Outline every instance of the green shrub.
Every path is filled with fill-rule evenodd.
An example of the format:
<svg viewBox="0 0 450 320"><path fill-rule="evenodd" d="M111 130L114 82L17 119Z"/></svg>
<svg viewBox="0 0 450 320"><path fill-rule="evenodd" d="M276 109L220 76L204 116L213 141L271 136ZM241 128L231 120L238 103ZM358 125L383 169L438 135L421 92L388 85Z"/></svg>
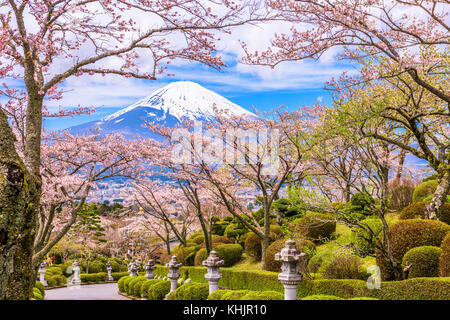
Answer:
<svg viewBox="0 0 450 320"><path fill-rule="evenodd" d="M33 296L35 300L43 300L43 296L41 292L38 288L33 288Z"/></svg>
<svg viewBox="0 0 450 320"><path fill-rule="evenodd" d="M309 261L307 265L307 269L308 273L317 273L322 264L324 260L322 256L320 255L314 255Z"/></svg>
<svg viewBox="0 0 450 320"><path fill-rule="evenodd" d="M267 248L265 258L266 270L276 272L280 272L281 268L281 261L275 261L275 254L281 251L285 246L286 239L281 239L274 242ZM308 240L303 239L295 240L297 245L297 249L303 252L307 253L308 256L307 260L314 255L315 251L315 246L313 242ZM307 263L309 261L304 262ZM306 269L306 265L304 266Z"/></svg>
<svg viewBox="0 0 450 320"><path fill-rule="evenodd" d="M35 288L36 288L40 291L42 296L44 297L45 295L45 288L43 284L39 281L36 281L35 284Z"/></svg>
<svg viewBox="0 0 450 320"><path fill-rule="evenodd" d="M408 220L401 220L393 224L390 228L392 240L392 249L394 258L400 266L404 255L404 254L412 248L423 246L434 246L439 247L447 233L450 231L450 226L442 222L434 220L419 220L412 219ZM381 254L377 253L377 264L380 268L381 274L383 280L391 280L395 279L395 273L387 262L382 258Z"/></svg>
<svg viewBox="0 0 450 320"><path fill-rule="evenodd" d="M64 285L67 283L67 278L65 277L61 274L57 274L47 277L47 272L45 275L45 278L49 287L63 286Z"/></svg>
<svg viewBox="0 0 450 320"><path fill-rule="evenodd" d="M418 185L415 189L413 193L412 199L414 203L422 201L427 197L434 194L435 191L437 187L437 180L429 180Z"/></svg>
<svg viewBox="0 0 450 320"><path fill-rule="evenodd" d="M229 267L240 261L242 257L243 249L241 245L237 244L224 244L218 246L214 249L217 253L220 258L220 259L224 260L224 267Z"/></svg>
<svg viewBox="0 0 450 320"><path fill-rule="evenodd" d="M129 276L131 277L126 278L124 282L124 292L128 294L129 290L130 290L129 288L130 282L137 278L138 277L133 277Z"/></svg>
<svg viewBox="0 0 450 320"><path fill-rule="evenodd" d="M322 265L319 271L323 276L324 278L331 279L367 279L368 277L366 270L362 268L363 262L361 259L355 256L345 255L337 256L333 258L328 262Z"/></svg>
<svg viewBox="0 0 450 320"><path fill-rule="evenodd" d="M80 278L83 283L90 283L103 282L107 280L108 278L107 273L103 272L98 272L100 273L86 274L80 274Z"/></svg>
<svg viewBox="0 0 450 320"><path fill-rule="evenodd" d="M127 272L112 272L111 275L115 281L117 281L121 279L122 277L129 276L129 273Z"/></svg>
<svg viewBox="0 0 450 320"><path fill-rule="evenodd" d="M46 276L50 277L54 275L63 275L63 273L62 269L58 266L50 266L46 268L46 271L45 276L48 277Z"/></svg>
<svg viewBox="0 0 450 320"><path fill-rule="evenodd" d="M112 260L110 260L111 264L112 272L120 272L121 270L121 264L116 261Z"/></svg>
<svg viewBox="0 0 450 320"><path fill-rule="evenodd" d="M430 202L426 201L414 203L408 206L402 210L398 218L402 220L409 219L415 219L420 218L425 219L425 206ZM450 224L450 203L446 202L443 205L439 219L441 221L445 223Z"/></svg>
<svg viewBox="0 0 450 320"><path fill-rule="evenodd" d="M140 281L144 281L147 279L143 276L138 276L136 277L132 277L132 279L128 281L128 285L129 286L125 285L126 291L127 294L131 296L133 295L133 292L135 284ZM140 292L139 293L140 295Z"/></svg>
<svg viewBox="0 0 450 320"><path fill-rule="evenodd" d="M345 299L336 296L330 295L319 294L317 295L313 295L302 298L302 300L343 300Z"/></svg>
<svg viewBox="0 0 450 320"><path fill-rule="evenodd" d="M336 223L333 217L329 215L318 213L308 213L302 217L295 220L289 225L289 231L293 234L295 238L298 237L304 238L316 242L322 242L331 238L333 234L336 230Z"/></svg>
<svg viewBox="0 0 450 320"><path fill-rule="evenodd" d="M154 284L149 287L147 296L149 300L163 300L164 298L170 291L171 286L170 281L163 280Z"/></svg>
<svg viewBox="0 0 450 320"><path fill-rule="evenodd" d="M185 266L193 266L194 264L195 255L196 249L195 247L180 247L173 251L179 262L183 264Z"/></svg>
<svg viewBox="0 0 450 320"><path fill-rule="evenodd" d="M144 281L141 287L140 296L143 298L148 299L148 295L149 289L150 287L157 283L165 281L166 280L158 279L152 279Z"/></svg>
<svg viewBox="0 0 450 320"><path fill-rule="evenodd" d="M415 188L411 186L407 185L400 185L395 187L394 187L390 196L389 203L389 208L395 210L400 210L412 203L413 191L414 193Z"/></svg>
<svg viewBox="0 0 450 320"><path fill-rule="evenodd" d="M126 292L125 287L125 282L128 278L132 278L129 276L125 276L121 277L118 281L118 288L119 292Z"/></svg>
<svg viewBox="0 0 450 320"><path fill-rule="evenodd" d="M349 300L379 300L379 299L371 297L357 297L348 299Z"/></svg>
<svg viewBox="0 0 450 320"><path fill-rule="evenodd" d="M223 295L233 290L227 290L219 289L215 291L208 296L208 300L221 300Z"/></svg>
<svg viewBox="0 0 450 320"><path fill-rule="evenodd" d="M88 273L95 273L106 272L106 264L99 260L96 260L92 262L89 265Z"/></svg>
<svg viewBox="0 0 450 320"><path fill-rule="evenodd" d="M240 300L284 300L284 294L274 291L264 291L260 292L256 291L252 291L242 296Z"/></svg>
<svg viewBox="0 0 450 320"><path fill-rule="evenodd" d="M144 277L145 278L140 278L139 276L140 279L134 283L134 284L131 291L131 295L135 297L141 298L141 288L144 282L148 280Z"/></svg>
<svg viewBox="0 0 450 320"><path fill-rule="evenodd" d="M179 287L168 296L167 300L207 300L209 293L209 285L201 283L186 283Z"/></svg>
<svg viewBox="0 0 450 320"><path fill-rule="evenodd" d="M248 290L233 290L235 291L230 291L221 296L221 300L239 300L244 296L251 292Z"/></svg>
<svg viewBox="0 0 450 320"><path fill-rule="evenodd" d="M426 277L437 277L439 274L439 258L441 254L441 250L439 247L429 246L422 246L413 248L406 252L403 258L403 265L412 264L411 268L409 270L409 278Z"/></svg>
<svg viewBox="0 0 450 320"><path fill-rule="evenodd" d="M357 254L363 257L374 254L376 245L376 240L366 228L370 228L378 237L382 231L382 224L381 219L375 218L367 218L360 222L364 227L355 226L354 230L352 230L351 243L355 246Z"/></svg>
<svg viewBox="0 0 450 320"><path fill-rule="evenodd" d="M203 261L207 259L208 257L207 250L204 248L203 248L198 251L197 252L195 256L194 263L195 266L201 266Z"/></svg>
<svg viewBox="0 0 450 320"><path fill-rule="evenodd" d="M261 252L262 248L261 243L261 239L258 235L253 232L249 232L251 233L246 237L244 248L245 248L245 252L248 256L253 258L256 260L260 261L261 259Z"/></svg>
<svg viewBox="0 0 450 320"><path fill-rule="evenodd" d="M439 259L439 275L442 277L450 277L450 233L448 233L442 242L441 247L441 255Z"/></svg>

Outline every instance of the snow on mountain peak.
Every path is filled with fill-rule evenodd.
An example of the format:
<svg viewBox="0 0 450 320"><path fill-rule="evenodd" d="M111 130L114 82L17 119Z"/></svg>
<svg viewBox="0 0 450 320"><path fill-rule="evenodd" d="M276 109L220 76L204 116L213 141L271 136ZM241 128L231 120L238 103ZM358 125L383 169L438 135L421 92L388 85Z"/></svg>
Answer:
<svg viewBox="0 0 450 320"><path fill-rule="evenodd" d="M254 114L233 103L220 95L194 82L188 81L173 82L166 86L155 91L149 96L137 102L132 105L102 119L101 121L108 121L116 119L137 108L142 107L148 107L161 110L165 115L169 114L180 121L184 117L190 120L199 119L203 119L210 120L214 118L214 105L220 110L226 110L229 114L238 116L245 115L252 117L256 117Z"/></svg>

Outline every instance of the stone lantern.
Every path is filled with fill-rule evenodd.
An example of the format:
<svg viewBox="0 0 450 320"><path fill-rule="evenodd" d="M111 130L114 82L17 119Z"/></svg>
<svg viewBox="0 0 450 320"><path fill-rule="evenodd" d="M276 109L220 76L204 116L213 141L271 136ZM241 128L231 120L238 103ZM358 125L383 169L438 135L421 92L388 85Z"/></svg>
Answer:
<svg viewBox="0 0 450 320"><path fill-rule="evenodd" d="M132 261L129 266L129 272L131 277L137 277L138 275L139 268L136 262L134 261Z"/></svg>
<svg viewBox="0 0 450 320"><path fill-rule="evenodd" d="M147 280L154 279L154 275L153 270L157 268L156 267L153 259L150 259L144 267L144 269L146 272L145 276Z"/></svg>
<svg viewBox="0 0 450 320"><path fill-rule="evenodd" d="M180 276L179 272L178 272L180 267L182 266L182 263L179 263L175 255L174 254L171 258L170 262L165 265L169 268L169 272L167 276L171 281L171 288L170 292L175 291L177 288L177 281Z"/></svg>
<svg viewBox="0 0 450 320"><path fill-rule="evenodd" d="M48 286L46 279L45 281L45 276L47 264L44 260L40 265L39 268L39 279L41 283L45 286Z"/></svg>
<svg viewBox="0 0 450 320"><path fill-rule="evenodd" d="M205 275L205 279L207 279L209 283L209 295L218 289L218 283L222 276L219 267L223 266L224 265L224 261L219 258L216 251L212 250L210 253L209 257L205 260L203 261L203 265L208 267L208 271Z"/></svg>
<svg viewBox="0 0 450 320"><path fill-rule="evenodd" d="M108 275L108 281L113 281L114 279L111 274L112 270L112 264L110 260L108 260L108 262L106 264Z"/></svg>
<svg viewBox="0 0 450 320"><path fill-rule="evenodd" d="M75 260L72 265L73 269L72 270L74 274L73 278L72 279L72 284L76 285L80 285L81 284L80 273L80 269L79 264L77 260Z"/></svg>
<svg viewBox="0 0 450 320"><path fill-rule="evenodd" d="M283 285L285 290L285 300L297 300L297 288L302 278L300 272L300 262L306 257L306 253L301 253L296 247L296 243L291 240L287 240L283 249L279 253L275 254L275 260L283 262L281 268L282 272L279 274L278 278Z"/></svg>

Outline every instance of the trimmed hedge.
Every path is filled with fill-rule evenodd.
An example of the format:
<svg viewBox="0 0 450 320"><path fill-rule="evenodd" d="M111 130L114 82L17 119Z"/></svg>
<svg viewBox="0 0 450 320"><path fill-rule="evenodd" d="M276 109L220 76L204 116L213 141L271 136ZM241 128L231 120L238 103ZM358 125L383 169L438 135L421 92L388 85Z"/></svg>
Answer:
<svg viewBox="0 0 450 320"><path fill-rule="evenodd" d="M123 277L128 276L129 276L129 272L112 272L111 275L113 277L114 281L117 281Z"/></svg>
<svg viewBox="0 0 450 320"><path fill-rule="evenodd" d="M398 218L402 220L409 219L416 219L418 218L425 219L425 206L430 202L425 201L421 202L414 203L408 206L402 210ZM439 219L441 221L447 224L450 224L450 203L446 202L443 205Z"/></svg>
<svg viewBox="0 0 450 320"><path fill-rule="evenodd" d="M153 285L150 286L148 290L147 296L149 300L163 300L166 295L170 292L170 288L171 286L170 281L164 280L159 282L158 282Z"/></svg>
<svg viewBox="0 0 450 320"><path fill-rule="evenodd" d="M242 256L243 250L242 246L238 244L225 244L215 247L214 249L217 253L220 259L224 260L224 267L230 267L241 260Z"/></svg>
<svg viewBox="0 0 450 320"><path fill-rule="evenodd" d="M88 273L91 274L105 272L107 271L105 263L99 260L95 260L89 264Z"/></svg>
<svg viewBox="0 0 450 320"><path fill-rule="evenodd" d="M252 291L246 294L247 295L242 296L240 300L284 300L284 294L274 291L264 291L260 292L256 291Z"/></svg>
<svg viewBox="0 0 450 320"><path fill-rule="evenodd" d="M207 300L209 293L209 285L202 283L187 283L182 285L168 295L167 300Z"/></svg>
<svg viewBox="0 0 450 320"><path fill-rule="evenodd" d="M430 246L422 246L420 247L416 247L410 250L404 255L403 260L403 265L406 265L406 261L407 263L412 265L409 271L409 278L426 277L437 277L439 274L439 259L442 250L438 247Z"/></svg>
<svg viewBox="0 0 450 320"><path fill-rule="evenodd" d="M336 296L330 295L318 294L320 295L313 295L305 297L301 300L343 300L345 299Z"/></svg>
<svg viewBox="0 0 450 320"><path fill-rule="evenodd" d="M42 296L44 297L45 295L45 288L43 284L39 281L36 281L35 284L35 288L36 288L40 291Z"/></svg>
<svg viewBox="0 0 450 320"><path fill-rule="evenodd" d="M395 223L391 226L392 244L393 255L399 265L401 264L404 254L411 249L415 247L426 246L440 246L442 241L448 232L450 232L450 226L442 222L434 220L419 220L412 219L408 220L401 220ZM378 253L376 261L380 269L383 280L390 280L394 279L394 270L392 270L386 261Z"/></svg>
<svg viewBox="0 0 450 320"><path fill-rule="evenodd" d="M143 276L138 276L136 277L130 277L132 278L128 283L128 287L126 284L126 293L131 296L134 296L134 287L136 283L142 281L146 281L147 279ZM140 290L139 293L140 295Z"/></svg>
<svg viewBox="0 0 450 320"><path fill-rule="evenodd" d="M121 277L118 281L118 288L119 292L125 292L125 281L129 278L131 277L129 276L125 276Z"/></svg>
<svg viewBox="0 0 450 320"><path fill-rule="evenodd" d="M43 296L41 292L38 288L34 287L33 290L33 296L34 300L43 300L44 297Z"/></svg>
<svg viewBox="0 0 450 320"><path fill-rule="evenodd" d="M141 278L141 279L135 282L133 286L131 291L131 295L135 297L141 298L141 288L144 282L148 280L144 277L144 279Z"/></svg>
<svg viewBox="0 0 450 320"><path fill-rule="evenodd" d="M158 279L152 279L144 281L141 287L140 296L145 299L148 299L148 296L149 288L155 284L161 282L165 281L166 280Z"/></svg>
<svg viewBox="0 0 450 320"><path fill-rule="evenodd" d="M45 278L49 287L53 287L62 286L66 284L68 279L61 274L50 275L52 276L47 277L47 273L46 273L44 278Z"/></svg>
<svg viewBox="0 0 450 320"><path fill-rule="evenodd" d="M251 257L256 260L259 261L261 260L261 252L262 248L261 244L261 240L259 236L253 232L250 232L248 236L246 237L245 242L244 249L245 247L245 252L247 256Z"/></svg>
<svg viewBox="0 0 450 320"><path fill-rule="evenodd" d="M302 217L295 220L289 225L290 232L294 234L294 238L298 237L307 239L316 242L322 242L327 240L331 238L333 234L336 230L336 222L334 218L330 215L318 213L308 213Z"/></svg>
<svg viewBox="0 0 450 320"><path fill-rule="evenodd" d="M286 239L281 239L274 242L267 248L265 256L266 270L276 272L281 272L281 262L275 260L275 254L281 251L285 246ZM314 255L315 251L315 244L311 241L303 239L296 239L297 249L308 254L308 259Z"/></svg>
<svg viewBox="0 0 450 320"><path fill-rule="evenodd" d="M450 233L448 233L442 242L441 247L441 251L442 249L441 255L439 259L439 275L442 277L450 277Z"/></svg>
<svg viewBox="0 0 450 320"><path fill-rule="evenodd" d="M208 296L208 300L221 300L222 296L231 291L230 290L220 289L219 289L215 291Z"/></svg>
<svg viewBox="0 0 450 320"><path fill-rule="evenodd" d="M108 280L108 278L107 273L103 272L99 272L99 273L80 274L80 278L82 283L88 283L103 282Z"/></svg>
<svg viewBox="0 0 450 320"><path fill-rule="evenodd" d="M376 298L382 300L450 300L450 278L415 278L407 280L399 281L382 282L380 290L375 289L371 290L367 288L367 282L364 280L348 279L334 279L304 280L300 283L297 296L300 298L318 294L332 295L347 299L358 297L367 297ZM283 285L279 282L278 277L279 272L259 271L241 270L233 268L221 268L222 277L219 283L219 287L240 290L267 291L276 291L284 294ZM207 267L186 267L182 272L187 273L192 282L196 282L207 283L203 276L207 271Z"/></svg>
<svg viewBox="0 0 450 320"><path fill-rule="evenodd" d="M237 290L233 291L230 291L221 296L221 300L239 300L244 296L251 292L248 290Z"/></svg>

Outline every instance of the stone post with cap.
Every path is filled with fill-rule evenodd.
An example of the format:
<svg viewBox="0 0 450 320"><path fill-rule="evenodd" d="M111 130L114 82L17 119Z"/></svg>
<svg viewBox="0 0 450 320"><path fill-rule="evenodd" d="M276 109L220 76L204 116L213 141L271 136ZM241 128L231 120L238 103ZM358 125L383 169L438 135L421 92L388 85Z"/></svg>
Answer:
<svg viewBox="0 0 450 320"><path fill-rule="evenodd" d="M180 276L179 271L179 269L182 265L182 263L179 263L175 255L174 254L171 258L170 262L165 265L169 268L169 272L167 276L171 281L171 288L170 292L175 291L177 288L177 281Z"/></svg>
<svg viewBox="0 0 450 320"><path fill-rule="evenodd" d="M154 272L153 274L154 269L156 269L155 263L153 259L150 259L144 267L144 269L146 272L145 276L147 280L154 279Z"/></svg>
<svg viewBox="0 0 450 320"><path fill-rule="evenodd" d="M205 260L204 260L202 264L207 267L208 271L205 275L205 279L207 279L209 283L209 295L218 289L218 283L222 276L220 272L220 267L224 265L224 261L219 258L216 251L212 250L210 253L209 257Z"/></svg>
<svg viewBox="0 0 450 320"><path fill-rule="evenodd" d="M110 260L109 259L106 265L108 274L108 281L113 281L114 279L111 274L112 270L112 264Z"/></svg>
<svg viewBox="0 0 450 320"><path fill-rule="evenodd" d="M39 268L39 279L42 284L46 287L48 286L48 284L46 280L45 281L45 276L47 264L44 260L40 265Z"/></svg>
<svg viewBox="0 0 450 320"><path fill-rule="evenodd" d="M74 274L73 278L72 279L72 284L76 285L80 285L81 284L80 273L80 269L79 264L77 260L75 260L72 265L73 269L72 270Z"/></svg>
<svg viewBox="0 0 450 320"><path fill-rule="evenodd" d="M300 272L300 263L306 256L306 254L301 252L297 249L295 241L287 240L284 247L280 252L275 254L275 260L283 262L281 268L282 272L278 276L278 278L283 285L285 290L285 300L297 300L297 288L302 278Z"/></svg>
<svg viewBox="0 0 450 320"><path fill-rule="evenodd" d="M134 261L132 261L129 266L129 273L130 277L137 277L138 275L139 268L136 262Z"/></svg>

